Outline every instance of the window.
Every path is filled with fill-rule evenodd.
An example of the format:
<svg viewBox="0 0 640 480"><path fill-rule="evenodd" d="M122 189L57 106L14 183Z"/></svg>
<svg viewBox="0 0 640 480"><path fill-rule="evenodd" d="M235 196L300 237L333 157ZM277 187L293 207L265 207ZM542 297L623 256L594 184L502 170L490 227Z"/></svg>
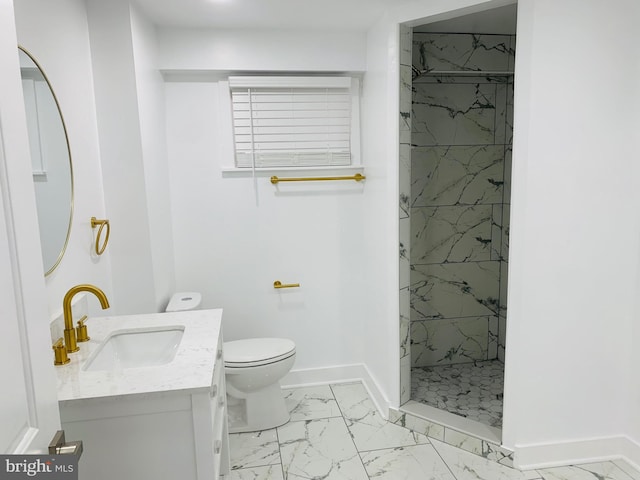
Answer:
<svg viewBox="0 0 640 480"><path fill-rule="evenodd" d="M262 77L229 77L233 117L233 134L235 149L235 162L237 168L348 166L359 163L359 97L358 80L347 77L283 77L266 76Z"/></svg>

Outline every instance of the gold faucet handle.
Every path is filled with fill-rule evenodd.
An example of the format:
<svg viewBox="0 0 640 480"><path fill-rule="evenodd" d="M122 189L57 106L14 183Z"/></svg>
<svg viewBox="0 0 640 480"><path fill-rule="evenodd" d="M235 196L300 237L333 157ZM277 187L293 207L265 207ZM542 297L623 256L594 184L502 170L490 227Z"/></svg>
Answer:
<svg viewBox="0 0 640 480"><path fill-rule="evenodd" d="M60 337L51 348L54 350L54 365L62 365L66 364L70 362L67 353L62 337Z"/></svg>
<svg viewBox="0 0 640 480"><path fill-rule="evenodd" d="M78 325L76 329L77 333L77 341L80 342L85 342L91 339L88 335L87 328L87 327L84 322L88 319L86 315L79 320L78 321Z"/></svg>

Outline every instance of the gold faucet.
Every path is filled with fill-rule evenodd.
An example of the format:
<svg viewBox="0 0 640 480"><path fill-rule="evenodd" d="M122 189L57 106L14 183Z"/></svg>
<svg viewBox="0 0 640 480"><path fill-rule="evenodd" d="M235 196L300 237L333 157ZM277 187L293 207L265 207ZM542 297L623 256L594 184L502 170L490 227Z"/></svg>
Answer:
<svg viewBox="0 0 640 480"><path fill-rule="evenodd" d="M71 288L65 295L63 301L63 312L65 328L64 330L65 346L67 352L72 353L79 350L76 339L76 332L73 325L73 318L71 306L72 299L78 292L87 292L92 293L99 299L102 309L106 309L110 306L107 298L103 291L97 287L89 284L81 284ZM90 339L86 334L86 327L82 322L83 338Z"/></svg>

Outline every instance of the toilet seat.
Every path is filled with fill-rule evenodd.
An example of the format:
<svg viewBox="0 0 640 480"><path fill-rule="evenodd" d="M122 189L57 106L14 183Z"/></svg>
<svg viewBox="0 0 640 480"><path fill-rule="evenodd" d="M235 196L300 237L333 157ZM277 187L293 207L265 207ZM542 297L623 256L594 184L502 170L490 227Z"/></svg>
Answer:
<svg viewBox="0 0 640 480"><path fill-rule="evenodd" d="M224 355L225 367L230 368L245 368L265 365L281 361L295 355L296 351L295 343L291 340L278 338L256 338L254 339L247 339L225 342L223 347Z"/></svg>

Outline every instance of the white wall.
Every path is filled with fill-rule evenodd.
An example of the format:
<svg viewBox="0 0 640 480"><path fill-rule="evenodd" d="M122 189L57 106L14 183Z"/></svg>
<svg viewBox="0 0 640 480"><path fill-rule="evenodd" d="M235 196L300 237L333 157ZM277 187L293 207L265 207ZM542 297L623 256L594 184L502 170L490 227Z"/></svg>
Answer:
<svg viewBox="0 0 640 480"><path fill-rule="evenodd" d="M366 52L366 36L361 33L337 32L324 32L304 30L291 31L219 29L218 30L162 28L158 34L160 53L159 66L161 70L187 71L191 72L206 71L213 69L225 71L335 71L361 71L365 70Z"/></svg>
<svg viewBox="0 0 640 480"><path fill-rule="evenodd" d="M119 0L106 3L98 0L90 0L88 4L91 50L93 61L100 142L106 209L112 225L112 233L110 242L113 282L113 295L112 308L114 313L145 313L159 310L165 305L160 305L156 293L152 251L156 253L151 231L150 214L156 205L150 204L147 194L145 162L156 151L148 145L153 141L155 133L153 126L145 131L144 146L141 130L142 123L155 107L149 107L146 94L153 97L155 91L139 95L138 81L153 86L153 80L147 82L136 75L130 5L127 0ZM138 104L139 99L146 110L142 113ZM138 52L143 48L140 39L137 44ZM151 189L151 194L155 195L157 190ZM171 275L171 271L158 273ZM166 295L161 294L161 301Z"/></svg>
<svg viewBox="0 0 640 480"><path fill-rule="evenodd" d="M400 371L399 344L399 286L398 201L398 164L399 138L397 134L399 110L398 96L399 56L398 50L399 32L394 26L389 27L388 20L384 19L369 30L367 38L367 70L363 92L363 154L367 176L367 188L364 194L364 234L367 241L363 246L368 272L363 278L363 310L367 323L367 329L363 336L365 351L364 361L386 398L393 405L399 405L400 400L399 375ZM391 345L390 339L396 340Z"/></svg>
<svg viewBox="0 0 640 480"><path fill-rule="evenodd" d="M631 450L627 455L640 467L640 457L636 448L640 443L640 389L640 382L637 375L637 365L640 365L640 323L637 319L640 315L640 255L637 255L634 287L634 310L631 320L631 333L628 339L630 343L631 357L626 365L625 377L628 391L625 395L627 404L625 409L629 416L629 420L625 422L627 428L625 432L632 441ZM636 92L625 101L626 122L618 125L622 130L622 134L628 139L637 138L639 126L637 114L640 110L640 97L637 86L627 84L630 92ZM620 33L620 42L629 45L638 44L637 22L640 17L640 3L629 0L622 12L626 16L628 24ZM628 58L628 70L623 81L635 84L640 76L640 56L632 53ZM635 161L630 161L630 168L626 173L632 179L636 179L635 186L640 176L640 164ZM637 156L637 145L628 140L624 143L627 150L623 153L631 159ZM636 237L632 247L632 252L639 252L640 238ZM633 219L638 217L635 211ZM626 55L626 50L621 55ZM637 188L633 192L637 194Z"/></svg>
<svg viewBox="0 0 640 480"><path fill-rule="evenodd" d="M637 432L629 431L630 416L637 406L629 404L630 387L637 395L637 373L631 371L632 323L637 316L639 222L637 213L640 202L634 144L639 125L637 113L638 100L636 46L640 38L635 27L640 17L633 2L623 0L605 5L577 1L521 0L519 6L516 81L509 313L507 340L504 444L516 448L516 462L523 466L613 455L624 441L640 460ZM634 444L618 437L624 434L635 435Z"/></svg>
<svg viewBox="0 0 640 480"><path fill-rule="evenodd" d="M260 174L254 182L250 175L222 174L222 168L233 166L233 160L220 145L231 140L223 135L229 131L230 113L220 102L221 92L216 81L172 81L166 83L167 137L170 168L177 290L202 291L204 307L224 307L224 331L226 340L255 336L281 336L293 339L298 346L295 370L362 364L364 346L369 325L366 284L373 262L365 254L365 247L370 240L364 235L363 218L365 193L370 186L351 182L332 182L271 185L268 174ZM313 33L319 61L327 70L359 70L365 59L356 54L347 64L333 56L335 45L330 34L324 35L325 44L317 33ZM240 48L234 51L244 64L278 71L287 55L280 50L251 51ZM203 55L197 59L197 71L215 72L240 63L233 60L225 63ZM177 63L168 63L169 54L162 50L164 72L185 71L178 50L171 50ZM281 40L288 46L304 44L309 40L303 33L296 32ZM245 32L225 33L227 45L243 45ZM294 70L304 70L309 59L292 57L287 65ZM274 290L274 280L302 285L298 289ZM363 34L354 41L359 46L365 38Z"/></svg>
<svg viewBox="0 0 640 480"><path fill-rule="evenodd" d="M65 256L56 271L46 278L49 319L61 314L63 294L72 286L79 283L94 283L111 296L109 250L100 258L92 254L94 235L89 220L93 216L100 218L105 215L93 86L87 17L84 2L80 0L62 0L54 3L46 0L22 0L15 3L16 26L19 43L34 55L45 71L58 98L68 131L74 172L74 215L70 239ZM89 301L91 311L101 311L98 302Z"/></svg>
<svg viewBox="0 0 640 480"><path fill-rule="evenodd" d="M367 268L361 251L364 240L362 232L362 184L306 184L302 186L274 186L263 173L255 181L249 176L234 177L222 175L221 168L232 165L232 159L217 156L217 144L220 140L218 85L207 82L191 83L173 82L167 84L167 138L170 164L177 289L202 292L204 308L222 307L225 311L223 321L226 340L255 336L281 336L293 339L298 346L296 369L362 363L360 332L364 325L360 312L361 288L360 277ZM275 279L287 283L300 283L302 288L278 291L272 287Z"/></svg>
<svg viewBox="0 0 640 480"><path fill-rule="evenodd" d="M156 308L164 309L175 289L175 281L173 251L172 222L170 213L169 174L165 135L164 82L157 66L158 58L156 31L154 26L132 6L131 17L132 44L135 67L138 110L140 118L140 132L144 169L146 200L147 198L150 249L153 272L155 303Z"/></svg>

